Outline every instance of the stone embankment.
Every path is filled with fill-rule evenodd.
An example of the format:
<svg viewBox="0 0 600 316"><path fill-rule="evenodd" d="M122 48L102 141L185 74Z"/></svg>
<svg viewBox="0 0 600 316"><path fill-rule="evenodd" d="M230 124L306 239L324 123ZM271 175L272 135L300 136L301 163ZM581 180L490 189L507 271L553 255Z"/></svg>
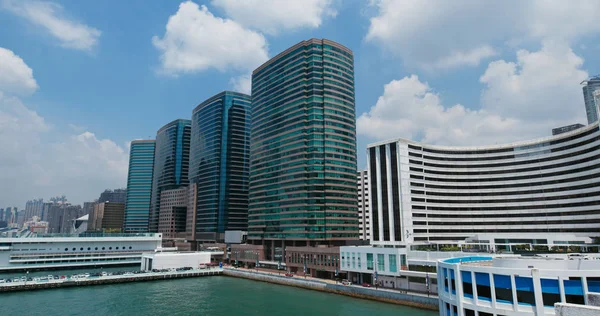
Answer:
<svg viewBox="0 0 600 316"><path fill-rule="evenodd" d="M282 275L231 268L225 268L222 275L243 278L259 281L298 287L301 288L326 292L344 295L359 298L403 305L432 310L439 310L439 305L437 296L430 297L420 294L414 294L392 290L368 288L354 285L349 286L311 279L305 279L301 277L289 277Z"/></svg>

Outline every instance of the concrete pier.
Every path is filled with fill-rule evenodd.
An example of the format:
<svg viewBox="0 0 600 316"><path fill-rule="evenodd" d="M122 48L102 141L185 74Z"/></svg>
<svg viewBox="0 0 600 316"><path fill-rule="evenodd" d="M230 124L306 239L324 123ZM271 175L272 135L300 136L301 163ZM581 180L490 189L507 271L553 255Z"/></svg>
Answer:
<svg viewBox="0 0 600 316"><path fill-rule="evenodd" d="M44 289L61 288L79 286L101 285L134 282L139 282L163 280L196 277L219 275L223 273L223 269L218 268L214 269L210 269L183 271L163 272L137 274L104 276L98 277L92 277L72 279L66 279L42 281L13 282L0 284L0 292L6 292Z"/></svg>

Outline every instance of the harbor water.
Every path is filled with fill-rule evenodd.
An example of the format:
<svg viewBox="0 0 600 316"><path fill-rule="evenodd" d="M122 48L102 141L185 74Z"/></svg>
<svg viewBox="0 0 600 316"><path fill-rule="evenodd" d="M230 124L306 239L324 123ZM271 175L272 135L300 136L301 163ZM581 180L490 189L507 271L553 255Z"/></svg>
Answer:
<svg viewBox="0 0 600 316"><path fill-rule="evenodd" d="M372 315L437 316L437 312L390 304L370 301L337 295L248 280L222 276L96 286L53 289L26 292L0 293L0 305L4 315L168 315L324 315L357 316Z"/></svg>

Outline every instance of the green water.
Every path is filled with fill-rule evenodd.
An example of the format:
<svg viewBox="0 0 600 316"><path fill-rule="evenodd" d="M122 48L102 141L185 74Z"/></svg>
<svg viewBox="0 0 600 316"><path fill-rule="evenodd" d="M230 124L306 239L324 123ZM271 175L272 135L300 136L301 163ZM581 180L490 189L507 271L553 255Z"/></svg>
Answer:
<svg viewBox="0 0 600 316"><path fill-rule="evenodd" d="M423 310L396 305L364 300L332 294L230 277L218 276L209 277L97 286L92 286L24 292L0 293L0 314L5 315L227 315L284 315L289 316L300 315L381 316L392 315L415 316L437 316L437 312Z"/></svg>

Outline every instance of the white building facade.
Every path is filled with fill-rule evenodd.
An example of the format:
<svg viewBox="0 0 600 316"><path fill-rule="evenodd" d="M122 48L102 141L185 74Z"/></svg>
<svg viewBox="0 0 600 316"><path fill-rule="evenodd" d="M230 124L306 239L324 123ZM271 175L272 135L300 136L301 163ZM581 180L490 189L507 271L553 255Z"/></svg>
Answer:
<svg viewBox="0 0 600 316"><path fill-rule="evenodd" d="M369 193L368 172L365 170L357 172L357 183L358 203L359 225L359 238L362 240L370 240L370 226Z"/></svg>
<svg viewBox="0 0 600 316"><path fill-rule="evenodd" d="M587 293L592 292L600 292L600 260L584 256L578 257L498 257L494 258L481 256L443 259L438 262L438 271L440 307L440 316L500 316L555 315L554 303L588 304Z"/></svg>
<svg viewBox="0 0 600 316"><path fill-rule="evenodd" d="M75 267L123 265L140 265L143 252L152 252L161 247L162 234L110 234L106 236L82 237L44 237L22 238L0 238L0 271L47 269L65 269Z"/></svg>
<svg viewBox="0 0 600 316"><path fill-rule="evenodd" d="M568 234L584 237L595 237L600 229L600 133L597 122L588 126L555 136L530 141L501 145L474 147L451 147L435 146L401 139L373 144L368 147L368 168L370 191L371 229L372 243L378 245L393 245L399 242L406 244L432 242L437 243L462 241L480 234L493 234L496 243L527 242L538 244L547 244L548 240L536 237L540 235Z"/></svg>
<svg viewBox="0 0 600 316"><path fill-rule="evenodd" d="M385 277L406 278L408 284L394 282L394 288L433 292L437 284L436 268L437 260L454 256L471 256L467 251L512 252L521 250L558 251L597 251L597 247L592 245L592 237L598 236L600 231L600 131L597 122L591 125L550 137L511 144L475 147L451 147L437 146L401 139L376 143L368 146L367 155L368 164L367 177L370 219L370 246L348 246L340 248L342 263L341 270L347 272L352 282L375 282L375 270L366 268L366 256L384 259L385 268L377 271L378 282ZM389 270L391 253L405 256L405 265L399 269Z"/></svg>
<svg viewBox="0 0 600 316"><path fill-rule="evenodd" d="M197 269L204 265L211 264L211 255L214 253L208 252L153 252L143 254L141 264L141 271L150 271L154 269L174 269L186 267Z"/></svg>

